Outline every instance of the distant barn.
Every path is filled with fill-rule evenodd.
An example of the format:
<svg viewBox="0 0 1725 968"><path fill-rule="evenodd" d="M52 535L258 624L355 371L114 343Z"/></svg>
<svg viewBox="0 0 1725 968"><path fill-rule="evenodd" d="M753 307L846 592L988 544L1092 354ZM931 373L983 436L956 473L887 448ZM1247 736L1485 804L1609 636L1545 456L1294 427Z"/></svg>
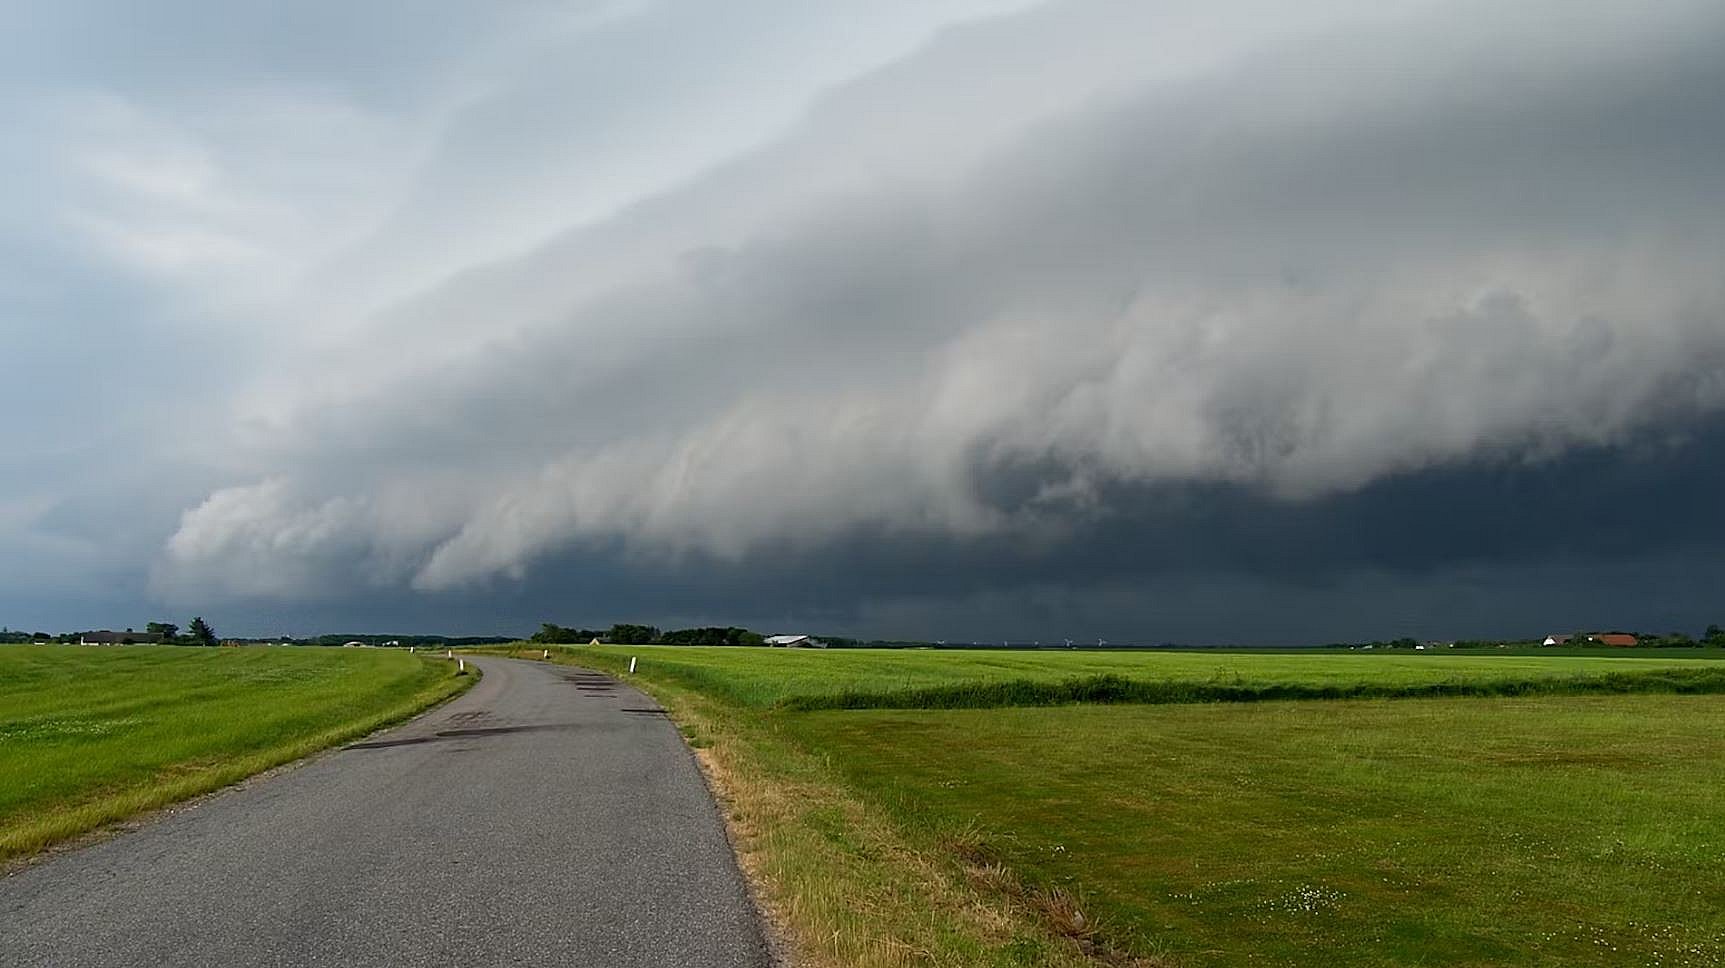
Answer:
<svg viewBox="0 0 1725 968"><path fill-rule="evenodd" d="M801 648L826 648L825 643L805 634L785 634L766 637L764 641L766 645L774 647Z"/></svg>

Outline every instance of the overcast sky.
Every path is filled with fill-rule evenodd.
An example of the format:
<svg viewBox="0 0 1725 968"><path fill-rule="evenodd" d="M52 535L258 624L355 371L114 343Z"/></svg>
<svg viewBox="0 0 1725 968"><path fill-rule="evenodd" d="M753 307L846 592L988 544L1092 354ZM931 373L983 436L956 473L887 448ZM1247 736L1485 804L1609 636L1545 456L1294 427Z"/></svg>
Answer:
<svg viewBox="0 0 1725 968"><path fill-rule="evenodd" d="M631 620L902 637L1241 642L1527 634L1582 628L1688 629L1725 619L1725 82L1725 8L1716 1L1054 0L413 3L62 0L0 8L0 587L0 623L57 631L205 614L229 634L350 630L486 632Z"/></svg>

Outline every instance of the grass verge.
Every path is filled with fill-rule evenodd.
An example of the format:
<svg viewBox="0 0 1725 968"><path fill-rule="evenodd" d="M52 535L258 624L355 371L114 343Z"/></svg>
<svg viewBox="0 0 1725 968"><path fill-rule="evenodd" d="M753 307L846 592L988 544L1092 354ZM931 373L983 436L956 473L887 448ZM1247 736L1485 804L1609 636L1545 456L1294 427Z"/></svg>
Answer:
<svg viewBox="0 0 1725 968"><path fill-rule="evenodd" d="M671 680L627 675L628 650L552 649L552 660L617 674L662 702L695 750L725 814L741 863L798 968L903 968L922 965L1079 968L1100 963L1146 968L1160 964L1153 959L1115 957L1097 945L1069 900L1020 884L1009 871L974 863L946 843L908 837L894 819L852 792L824 753L804 747L788 732L781 712L742 707ZM471 651L538 659L539 650L501 648ZM1060 911L1065 900L1064 924L1081 928L1069 933L1047 913Z"/></svg>
<svg viewBox="0 0 1725 968"><path fill-rule="evenodd" d="M203 794L408 718L468 687L476 676L456 676L452 664L392 651L295 648L204 649L136 646L128 647L8 646L0 649L0 862L14 860L117 821Z"/></svg>

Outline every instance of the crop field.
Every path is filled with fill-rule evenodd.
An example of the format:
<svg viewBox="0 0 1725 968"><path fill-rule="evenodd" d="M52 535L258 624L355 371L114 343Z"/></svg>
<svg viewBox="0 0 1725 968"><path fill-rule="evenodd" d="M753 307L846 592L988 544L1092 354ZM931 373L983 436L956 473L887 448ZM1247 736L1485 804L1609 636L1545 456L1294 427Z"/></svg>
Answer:
<svg viewBox="0 0 1725 968"><path fill-rule="evenodd" d="M81 647L71 646L0 646L0 860L23 854L128 815L208 791L407 716L458 690L469 680L455 677L450 665L397 651L265 647L206 649L169 646Z"/></svg>
<svg viewBox="0 0 1725 968"><path fill-rule="evenodd" d="M724 791L744 857L810 965L1725 965L1725 697L1707 652L1680 656L1428 654L1011 653L580 647L553 651L554 659L624 673L630 655L640 658L636 681L666 702ZM1098 675L1147 682L1226 683L1233 693L1180 693L1203 701L1048 705L1040 693L1028 707L980 684L1006 681L1059 682ZM1623 694L1493 693L1446 698L1267 698L1256 687L1369 685L1389 696L1434 683L1566 682L1615 676ZM1634 683L1697 675L1690 695ZM940 708L955 696L981 697L980 708Z"/></svg>

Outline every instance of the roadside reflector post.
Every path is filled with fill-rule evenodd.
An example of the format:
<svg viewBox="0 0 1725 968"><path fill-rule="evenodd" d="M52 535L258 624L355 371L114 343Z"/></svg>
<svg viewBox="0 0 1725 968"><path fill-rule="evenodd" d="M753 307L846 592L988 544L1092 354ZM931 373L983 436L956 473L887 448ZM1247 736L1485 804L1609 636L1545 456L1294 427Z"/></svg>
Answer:
<svg viewBox="0 0 1725 968"><path fill-rule="evenodd" d="M446 650L446 658L454 658L452 650Z"/></svg>
<svg viewBox="0 0 1725 968"><path fill-rule="evenodd" d="M410 646L410 654L414 653L416 651L416 647L414 646Z"/></svg>
<svg viewBox="0 0 1725 968"><path fill-rule="evenodd" d="M637 658L632 655L629 666L629 672L632 676L636 671Z"/></svg>
<svg viewBox="0 0 1725 968"><path fill-rule="evenodd" d="M464 658L462 659L458 659L458 674L465 674L465 662Z"/></svg>
<svg viewBox="0 0 1725 968"><path fill-rule="evenodd" d="M543 654L542 658L548 660L549 656L549 649L543 650Z"/></svg>

